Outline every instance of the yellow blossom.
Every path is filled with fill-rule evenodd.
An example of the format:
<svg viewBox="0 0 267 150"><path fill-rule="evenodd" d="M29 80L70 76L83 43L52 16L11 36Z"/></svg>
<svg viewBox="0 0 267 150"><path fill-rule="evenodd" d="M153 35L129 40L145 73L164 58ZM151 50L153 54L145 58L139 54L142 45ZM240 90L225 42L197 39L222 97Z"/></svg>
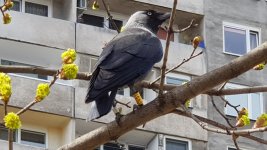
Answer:
<svg viewBox="0 0 267 150"><path fill-rule="evenodd" d="M36 96L35 97L37 102L38 102L42 101L45 97L49 95L50 91L49 84L45 83L40 83L37 88L36 92Z"/></svg>
<svg viewBox="0 0 267 150"><path fill-rule="evenodd" d="M10 84L11 83L11 79L8 75L4 73L0 73L0 85L5 84Z"/></svg>
<svg viewBox="0 0 267 150"><path fill-rule="evenodd" d="M243 115L248 116L248 111L244 106L238 113L238 115L236 119L237 120L239 120Z"/></svg>
<svg viewBox="0 0 267 150"><path fill-rule="evenodd" d="M99 9L99 5L97 0L93 2L92 9L95 10Z"/></svg>
<svg viewBox="0 0 267 150"><path fill-rule="evenodd" d="M122 26L120 30L120 32L123 32L125 30L125 26Z"/></svg>
<svg viewBox="0 0 267 150"><path fill-rule="evenodd" d="M9 9L13 7L14 5L14 4L11 0L7 0L5 4L7 10L8 9Z"/></svg>
<svg viewBox="0 0 267 150"><path fill-rule="evenodd" d="M267 114L263 113L265 114L263 114L257 118L257 119L253 127L254 128L266 127L267 125Z"/></svg>
<svg viewBox="0 0 267 150"><path fill-rule="evenodd" d="M7 103L9 100L12 93L11 89L11 85L9 84L1 84L0 87L0 99Z"/></svg>
<svg viewBox="0 0 267 150"><path fill-rule="evenodd" d="M68 80L72 79L75 79L77 75L78 70L78 66L75 64L63 64L62 69L60 74L60 78L63 79L70 79Z"/></svg>
<svg viewBox="0 0 267 150"><path fill-rule="evenodd" d="M76 51L73 49L67 49L67 51L63 52L61 55L62 60L64 64L69 64L73 63L76 59Z"/></svg>
<svg viewBox="0 0 267 150"><path fill-rule="evenodd" d="M197 48L199 44L202 40L203 39L199 36L198 36L194 37L194 38L192 42L194 48Z"/></svg>
<svg viewBox="0 0 267 150"><path fill-rule="evenodd" d="M186 108L189 108L190 104L190 100L186 100L185 105Z"/></svg>
<svg viewBox="0 0 267 150"><path fill-rule="evenodd" d="M12 18L10 14L6 13L5 13L3 17L3 23L5 24L9 24L10 23Z"/></svg>
<svg viewBox="0 0 267 150"><path fill-rule="evenodd" d="M4 120L6 128L14 130L17 129L21 127L21 123L20 119L18 115L12 112L8 113L4 118Z"/></svg>
<svg viewBox="0 0 267 150"><path fill-rule="evenodd" d="M254 70L260 70L264 69L265 65L265 63L260 63L262 64L259 64L253 67Z"/></svg>
<svg viewBox="0 0 267 150"><path fill-rule="evenodd" d="M247 117L249 116L243 115L242 116L238 121L236 124L236 127L242 127L248 125L250 125L250 119Z"/></svg>

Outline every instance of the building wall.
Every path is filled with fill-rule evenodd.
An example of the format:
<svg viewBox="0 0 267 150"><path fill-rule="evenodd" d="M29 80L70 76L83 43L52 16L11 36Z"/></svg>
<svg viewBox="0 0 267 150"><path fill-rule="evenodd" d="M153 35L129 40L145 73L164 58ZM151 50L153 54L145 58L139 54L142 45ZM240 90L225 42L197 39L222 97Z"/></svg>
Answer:
<svg viewBox="0 0 267 150"><path fill-rule="evenodd" d="M267 14L266 10L267 6L266 2L262 0L254 1L256 0L241 0L243 1L221 0L216 1L210 0L205 0L204 3L205 15L204 19L205 25L204 27L205 35L206 52L207 70L210 71L223 65L238 57L228 54L223 53L223 22L228 22L245 26L251 27L260 28L261 38L262 43L267 40L267 31L266 33L267 25L267 20L265 16ZM265 68L264 70L260 71L251 70L229 81L231 83L235 83L248 86L255 86L266 85L267 80L265 78L267 72ZM209 132L208 137L208 146L210 150L217 150L226 149L227 146L234 146L233 142L230 136L221 135L214 133ZM243 138L238 138L237 142L238 141L240 148L249 149L253 150L256 149L267 149L263 145ZM224 124L227 124L224 120L216 111L213 107L209 101L208 106L208 116L209 118ZM214 97L215 102L219 107L220 111L224 112L224 103L220 101L218 97ZM263 138L267 135L261 134L256 134L260 137ZM264 108L264 112L266 112L266 102L263 102ZM263 94L263 99L265 99L267 95ZM232 117L233 123L234 124L235 117ZM251 124L255 123L253 120Z"/></svg>

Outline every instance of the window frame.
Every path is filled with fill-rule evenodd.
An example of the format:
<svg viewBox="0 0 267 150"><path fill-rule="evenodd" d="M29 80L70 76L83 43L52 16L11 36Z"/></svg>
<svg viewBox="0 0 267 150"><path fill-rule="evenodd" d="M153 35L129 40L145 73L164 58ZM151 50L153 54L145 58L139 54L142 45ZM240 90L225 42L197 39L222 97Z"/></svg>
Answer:
<svg viewBox="0 0 267 150"><path fill-rule="evenodd" d="M252 108L252 94L258 94L256 93L248 93L246 94L247 96L247 102L248 108L246 109L248 109L250 113L249 112L249 116L248 116L250 120L255 120L258 118L252 118L252 114L251 111L253 111L254 110L250 108ZM229 89L246 88L250 86L247 86L243 85L232 83L228 83L225 85L225 89L227 87L232 87ZM263 112L263 93L261 92L257 93L259 94L260 100L260 114L264 113ZM233 116L229 114L227 112L227 107L224 107L224 113L229 116ZM227 96L229 95L225 95L224 97L227 101L226 96ZM240 109L241 109L241 107L237 108ZM234 116L235 117L238 115Z"/></svg>
<svg viewBox="0 0 267 150"><path fill-rule="evenodd" d="M21 129L18 129L18 138L17 140L19 144L24 145L25 145L38 148L43 148L47 149L48 147L48 141L49 143L48 138L48 131L44 129L39 129L39 127L37 131L37 129L32 130L34 129L23 128L19 128ZM26 130L31 132L44 133L45 135L45 142L44 147L37 146L35 145L31 145L26 143L22 143L21 136L21 130Z"/></svg>
<svg viewBox="0 0 267 150"><path fill-rule="evenodd" d="M177 137L176 137L165 135L164 138L164 150L166 150L167 139L179 141L186 142L188 143L188 150L192 150L192 141L188 139Z"/></svg>
<svg viewBox="0 0 267 150"><path fill-rule="evenodd" d="M16 11L18 12L22 12L25 13L25 2L36 3L34 4L44 5L48 7L48 16L46 17L52 17L53 12L52 12L53 10L52 9L53 3L51 1L35 0L13 0L15 1L19 1L20 3L20 11ZM2 2L5 0L0 0ZM15 10L10 10L13 11ZM34 15L36 14L31 14ZM28 12L27 14L29 14Z"/></svg>
<svg viewBox="0 0 267 150"><path fill-rule="evenodd" d="M88 26L91 26L101 28L107 29L112 31L116 31L113 29L109 28L109 23L110 23L108 19L108 16L105 15L105 12L99 11L95 12L97 11L93 11L89 10L83 14L88 15L99 17L105 18L104 19L103 25L102 27L90 25ZM124 26L126 22L125 21L127 17L121 14L115 13L112 14L114 15L113 18L115 20L117 20L122 22L122 26ZM79 22L82 24L89 25L87 24L83 23ZM120 28L119 29L120 31Z"/></svg>
<svg viewBox="0 0 267 150"><path fill-rule="evenodd" d="M171 72L167 74L166 74L165 78L165 82L164 80L165 84L167 84L167 78L169 77L178 79L187 80L188 80L188 82L192 80L192 78L190 76L182 74L177 73L173 73ZM191 98L189 108L193 108L193 105L192 100Z"/></svg>
<svg viewBox="0 0 267 150"><path fill-rule="evenodd" d="M223 22L222 30L223 32L223 53L235 56L242 56L242 55L230 52L227 52L225 49L225 27L227 27L239 30L245 30L246 34L246 53L247 53L251 50L250 41L250 32L258 33L258 38L257 36L258 43L258 47L261 42L261 28L253 27L242 25L237 24L228 22Z"/></svg>

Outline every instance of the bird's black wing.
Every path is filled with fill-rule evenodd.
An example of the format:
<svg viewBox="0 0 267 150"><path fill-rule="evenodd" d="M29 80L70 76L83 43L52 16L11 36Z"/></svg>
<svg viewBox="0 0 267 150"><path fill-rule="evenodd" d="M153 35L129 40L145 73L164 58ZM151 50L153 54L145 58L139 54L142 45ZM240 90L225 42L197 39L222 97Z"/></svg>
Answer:
<svg viewBox="0 0 267 150"><path fill-rule="evenodd" d="M121 33L116 37L104 48L102 53L96 66L91 79L87 97L85 102L89 102L94 100L101 96L101 93L105 93L111 91L111 90L125 85L134 83L137 79L145 75L152 67L155 63L161 60L162 56L162 47L160 41L156 36L149 32L145 30L137 28L129 29Z"/></svg>

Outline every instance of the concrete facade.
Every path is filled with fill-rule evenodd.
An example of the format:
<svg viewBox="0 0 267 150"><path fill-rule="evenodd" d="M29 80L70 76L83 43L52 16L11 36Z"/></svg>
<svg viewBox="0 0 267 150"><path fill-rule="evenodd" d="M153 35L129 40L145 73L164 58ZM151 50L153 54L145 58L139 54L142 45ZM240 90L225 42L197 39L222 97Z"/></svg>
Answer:
<svg viewBox="0 0 267 150"><path fill-rule="evenodd" d="M102 47L114 37L117 33L105 26L99 27L80 23L76 17L82 13L102 17L107 25L107 16L100 1L100 10L94 12L90 7L84 10L77 7L77 0L22 0L22 12L10 11L12 18L12 23L8 25L0 24L0 60L4 60L31 65L56 69L61 67L60 55L66 48L75 48L78 53L76 62L81 72L91 72L94 64L102 51ZM266 11L267 3L263 0L220 0L216 1L208 0L180 0L178 3L175 28L185 28L193 18L199 26L179 34L174 33L174 41L170 43L169 60L166 67L171 68L190 56L193 49L191 43L192 38L198 34L204 37L205 48L197 48L196 53L203 51L203 54L180 67L166 77L190 80L207 72L219 67L237 57L223 52L223 23L228 22L260 29L260 41L267 41L267 24ZM47 140L44 147L40 148L29 144L23 144L19 139L14 145L15 150L45 150L43 149L54 150L62 145L70 142L76 138L113 120L115 116L112 112L105 116L93 122L85 122L91 106L84 104L84 98L87 91L88 81L60 81L52 87L50 95L42 102L32 107L30 111L26 113L22 119L23 123L22 129L45 133ZM148 150L169 150L166 145L168 140L181 141L187 143L187 150L227 150L227 147L233 147L233 142L229 136L223 136L205 131L191 119L173 114L169 114L147 122L145 128L141 126L120 137L117 141L128 150L130 145L142 147ZM115 0L109 0L108 4L114 19L119 20L126 24L128 17L136 10L153 9L165 12L170 11L173 1L165 0L137 0L133 1ZM34 99L36 86L40 83L49 81L26 75L11 74L13 93L8 109L12 111L16 111L30 102ZM199 95L191 101L190 109L195 114L215 120L221 123L225 123L212 107L209 96ZM248 86L266 85L267 81L264 79L267 71L250 71L229 82ZM24 2L31 2L48 6L48 17L39 16L25 13ZM267 147L242 138L238 140L240 147L246 150L261 149L267 149ZM160 75L160 68L163 62L158 62L146 79L151 81ZM124 95L117 95L118 101L136 103L130 95L129 89L124 89ZM151 101L158 95L152 90L144 89L145 104ZM0 139L0 149L7 150L7 142ZM131 109L123 107L123 114L127 114ZM266 112L267 104L263 101L263 111ZM219 106L224 106L222 102L216 101ZM257 136L267 138L264 133ZM165 46L165 40L161 40L163 46ZM224 107L218 107L223 113ZM21 129L17 133L20 139ZM102 144L99 150L105 150ZM267 95L262 94L264 100ZM249 9L248 6L256 6ZM1 113L3 108L1 105L0 109ZM51 80L52 76L46 79Z"/></svg>

